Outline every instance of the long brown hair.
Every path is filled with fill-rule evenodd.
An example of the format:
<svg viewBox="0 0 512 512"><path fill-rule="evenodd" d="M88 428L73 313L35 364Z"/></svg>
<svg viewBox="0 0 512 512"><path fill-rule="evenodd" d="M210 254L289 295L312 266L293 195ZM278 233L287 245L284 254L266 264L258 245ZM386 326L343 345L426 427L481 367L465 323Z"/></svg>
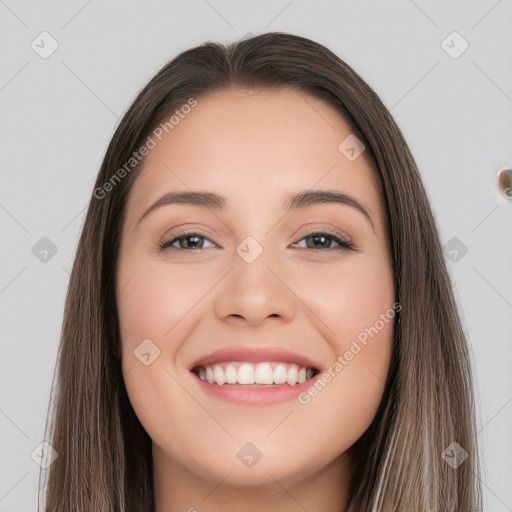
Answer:
<svg viewBox="0 0 512 512"><path fill-rule="evenodd" d="M119 354L120 333L115 300L115 279L121 231L127 199L144 161L127 168L127 164L154 129L193 98L200 101L207 93L227 88L289 88L320 98L336 109L366 147L365 156L370 160L387 210L396 295L402 310L395 316L393 361L381 404L371 426L357 443L358 454L347 512L443 511L472 512L482 510L470 356L440 244L437 228L415 161L397 125L379 98L351 67L324 46L303 37L282 33L268 33L225 45L209 42L180 54L161 69L141 91L121 121L107 149L88 208L70 278L59 350L55 406L48 415L45 437L59 456L43 474L48 479L44 512L152 512L154 507L151 440L133 412L124 385ZM456 469L445 457L467 457Z"/></svg>

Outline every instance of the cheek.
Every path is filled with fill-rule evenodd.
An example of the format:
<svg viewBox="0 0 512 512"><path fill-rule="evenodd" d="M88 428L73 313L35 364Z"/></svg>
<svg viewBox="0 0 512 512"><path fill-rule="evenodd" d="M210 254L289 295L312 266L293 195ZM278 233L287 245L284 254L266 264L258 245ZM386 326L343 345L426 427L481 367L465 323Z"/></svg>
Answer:
<svg viewBox="0 0 512 512"><path fill-rule="evenodd" d="M119 320L122 327L123 348L129 348L127 344L139 343L145 338L160 340L158 343L166 342L166 351L170 348L167 343L173 336L177 326L199 302L211 285L212 277L195 272L193 276L177 270L161 262L142 262L132 264L130 268L120 269L117 301Z"/></svg>
<svg viewBox="0 0 512 512"><path fill-rule="evenodd" d="M197 268L187 271L169 265L161 261L151 261L147 259L134 259L130 261L128 258L119 266L117 302L118 317L120 325L123 373L128 393L135 410L142 415L141 420L149 432L153 428L143 420L151 418L153 410L167 410L169 402L183 406L183 396L173 376L182 379L188 377L188 371L177 365L182 344L185 343L197 320L208 306L207 295L217 280L214 271L204 272Z"/></svg>
<svg viewBox="0 0 512 512"><path fill-rule="evenodd" d="M119 321L121 325L122 364L124 380L130 402L139 420L152 439L166 444L170 432L181 442L172 445L170 451L185 459L186 446L193 446L196 441L194 429L198 418L210 426L203 411L183 388L184 379L188 376L188 372L176 368L175 362L182 342L187 338L194 317L198 310L197 305L211 285L212 277L203 276L194 271L194 285L190 286L191 276L162 262L134 261L120 264L117 300ZM180 410L180 416L178 421L175 412Z"/></svg>
<svg viewBox="0 0 512 512"><path fill-rule="evenodd" d="M344 441L355 442L370 424L374 417L381 399L392 357L394 320L396 315L393 277L390 269L380 259L360 258L345 267L322 277L313 288L311 283L302 283L310 290L317 290L309 295L309 304L321 322L316 322L333 349L332 362L316 385L303 395L301 402L310 411L327 411L323 416L333 425L344 425ZM336 437L336 427L331 434Z"/></svg>
<svg viewBox="0 0 512 512"><path fill-rule="evenodd" d="M379 330L385 330L380 321L382 316L393 306L395 297L392 272L383 259L358 256L344 265L329 269L325 274L317 273L297 284L303 291L303 295L308 298L309 304L328 330L322 330L338 352L346 350L351 340L360 335L364 338L365 329L369 328L378 322Z"/></svg>

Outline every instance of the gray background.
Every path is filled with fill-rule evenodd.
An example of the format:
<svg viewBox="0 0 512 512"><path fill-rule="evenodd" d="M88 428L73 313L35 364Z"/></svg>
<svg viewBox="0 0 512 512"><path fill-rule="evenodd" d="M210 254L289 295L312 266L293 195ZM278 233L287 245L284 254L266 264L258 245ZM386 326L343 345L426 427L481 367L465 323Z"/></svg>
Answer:
<svg viewBox="0 0 512 512"><path fill-rule="evenodd" d="M39 467L30 456L43 440L44 427L59 338L66 289L84 213L103 154L119 120L139 90L162 65L179 52L209 39L225 41L273 30L299 34L323 43L348 62L378 93L401 127L419 166L438 222L442 244L458 244L457 257L446 255L464 325L470 341L475 373L486 510L490 512L512 511L512 443L510 439L512 420L512 347L510 329L512 310L512 202L499 195L495 177L501 168L512 165L512 30L512 0L437 2L418 0L383 2L246 1L197 0L188 2L23 2L0 0L0 130L1 152L0 220L2 247L0 254L0 512L36 510ZM48 50L51 42L38 36L45 30L58 42L58 49L45 60L31 48L32 41ZM41 261L40 238L48 237L58 250ZM462 41L446 37L456 30L470 46L455 59L445 51L447 43L456 54L462 49Z"/></svg>

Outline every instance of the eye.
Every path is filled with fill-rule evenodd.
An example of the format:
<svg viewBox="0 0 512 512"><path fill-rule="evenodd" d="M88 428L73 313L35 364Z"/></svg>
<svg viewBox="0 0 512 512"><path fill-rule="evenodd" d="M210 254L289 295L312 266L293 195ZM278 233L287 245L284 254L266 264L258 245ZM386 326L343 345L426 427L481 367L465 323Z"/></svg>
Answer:
<svg viewBox="0 0 512 512"><path fill-rule="evenodd" d="M307 240L311 240L312 244L306 243L306 249L331 251L334 250L355 250L355 246L348 240L327 231L316 231L308 234L299 241ZM191 231L190 233L182 233L177 236L173 235L170 239L161 241L158 246L163 250L168 249L188 250L197 251L208 247L204 247L204 241L207 241L214 245L206 236ZM338 247L331 247L332 242L338 243ZM314 244L318 244L315 248Z"/></svg>
<svg viewBox="0 0 512 512"><path fill-rule="evenodd" d="M211 242L208 238L198 233L190 232L192 233L185 233L178 236L170 239L166 241L165 240L159 243L159 247L162 249L170 249L170 248L186 250L199 250L204 248L204 240ZM174 245L178 242L178 246Z"/></svg>
<svg viewBox="0 0 512 512"><path fill-rule="evenodd" d="M311 240L311 244L306 243L306 247L304 248L315 250L325 250L329 251L334 250L355 250L355 247L353 243L346 239L324 230L320 231L314 232L308 234L299 241L300 242L304 240ZM333 241L337 243L339 247L332 247L330 246ZM314 244L318 244L315 248Z"/></svg>

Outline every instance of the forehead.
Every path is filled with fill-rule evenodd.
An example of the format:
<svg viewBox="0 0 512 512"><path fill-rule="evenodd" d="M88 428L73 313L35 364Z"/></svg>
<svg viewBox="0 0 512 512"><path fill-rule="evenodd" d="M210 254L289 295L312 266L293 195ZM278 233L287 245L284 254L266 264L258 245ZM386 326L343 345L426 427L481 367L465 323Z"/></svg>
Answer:
<svg viewBox="0 0 512 512"><path fill-rule="evenodd" d="M304 189L327 188L342 190L359 196L378 217L380 196L373 178L373 171L364 154L351 162L339 148L340 144L353 134L351 128L339 112L322 100L292 89L261 90L227 89L197 98L197 104L163 135L146 157L142 170L132 192L132 202L156 200L161 194L174 190L212 190L226 196L231 204L247 205L251 199L268 204L274 202L281 206L284 195Z"/></svg>

